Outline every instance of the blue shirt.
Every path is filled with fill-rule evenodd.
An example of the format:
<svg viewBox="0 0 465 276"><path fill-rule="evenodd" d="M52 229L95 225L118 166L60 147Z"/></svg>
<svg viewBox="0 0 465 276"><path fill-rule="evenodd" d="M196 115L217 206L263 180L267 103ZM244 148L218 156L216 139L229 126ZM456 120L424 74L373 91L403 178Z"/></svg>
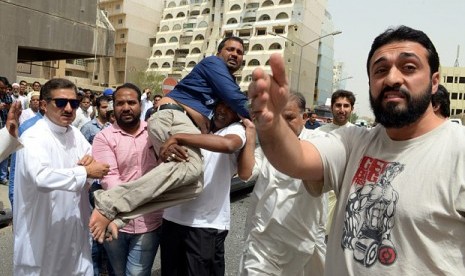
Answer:
<svg viewBox="0 0 465 276"><path fill-rule="evenodd" d="M181 103L194 109L209 119L213 117L214 108L218 102L223 102L239 115L250 119L247 107L247 98L245 94L241 92L234 78L229 71L225 62L220 58L216 56L209 56L200 61L187 76L182 79L167 96Z"/></svg>
<svg viewBox="0 0 465 276"><path fill-rule="evenodd" d="M89 143L92 144L95 136L98 133L106 126L104 125L102 126L98 123L97 118L95 118L93 119L85 124L84 124L80 130L81 132Z"/></svg>
<svg viewBox="0 0 465 276"><path fill-rule="evenodd" d="M314 122L314 124L311 124L310 120L308 120L305 125L305 128L310 129L315 129L321 126L321 124L317 121Z"/></svg>
<svg viewBox="0 0 465 276"><path fill-rule="evenodd" d="M2 110L0 110L0 129L4 127L5 127L6 122L9 109L5 108ZM0 95L0 103L10 104L14 101L13 100L9 95L5 93L6 94Z"/></svg>

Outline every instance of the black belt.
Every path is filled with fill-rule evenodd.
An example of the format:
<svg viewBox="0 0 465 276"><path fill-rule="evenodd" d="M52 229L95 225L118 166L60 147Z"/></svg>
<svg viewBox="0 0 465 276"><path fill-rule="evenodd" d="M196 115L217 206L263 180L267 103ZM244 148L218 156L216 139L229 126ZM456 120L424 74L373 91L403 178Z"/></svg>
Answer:
<svg viewBox="0 0 465 276"><path fill-rule="evenodd" d="M177 110L185 113L185 111L183 107L177 104L172 103L168 103L166 104L160 105L157 109L157 111L167 109Z"/></svg>

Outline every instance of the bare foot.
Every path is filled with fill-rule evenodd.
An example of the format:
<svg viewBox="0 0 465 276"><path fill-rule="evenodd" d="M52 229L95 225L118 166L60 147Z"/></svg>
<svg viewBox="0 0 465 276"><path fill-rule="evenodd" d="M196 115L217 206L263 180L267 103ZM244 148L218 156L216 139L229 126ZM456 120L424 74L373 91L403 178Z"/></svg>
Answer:
<svg viewBox="0 0 465 276"><path fill-rule="evenodd" d="M99 243L103 243L105 239L105 234L107 227L111 221L100 213L95 207L90 218L89 226L92 236L94 240L98 240Z"/></svg>
<svg viewBox="0 0 465 276"><path fill-rule="evenodd" d="M117 225L113 222L112 222L108 225L105 236L105 241L109 242L110 241L115 240L113 239L118 239L118 229Z"/></svg>

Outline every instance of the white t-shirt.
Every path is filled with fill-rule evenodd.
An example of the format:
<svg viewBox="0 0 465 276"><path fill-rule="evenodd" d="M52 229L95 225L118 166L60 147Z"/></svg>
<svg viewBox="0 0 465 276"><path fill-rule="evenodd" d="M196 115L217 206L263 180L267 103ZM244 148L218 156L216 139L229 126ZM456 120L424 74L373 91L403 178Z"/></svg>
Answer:
<svg viewBox="0 0 465 276"><path fill-rule="evenodd" d="M342 128L334 131L322 138L312 141L320 152L324 167L325 191L333 187L338 199L337 205L327 248L326 275L465 275L465 138L465 128L454 123L446 122L435 129L419 137L405 141L395 141L389 138L384 127L379 126L369 131L364 128Z"/></svg>
<svg viewBox="0 0 465 276"><path fill-rule="evenodd" d="M212 228L222 230L229 230L230 224L230 200L229 196L231 179L237 170L237 158L239 151L233 154L228 154L208 151L202 149L201 151L204 158L204 188L201 194L195 199L173 207L165 209L163 217L167 220L186 226L201 228ZM246 140L244 126L240 123L235 123L216 132L215 135L225 136L231 134L237 134L242 140L242 147Z"/></svg>

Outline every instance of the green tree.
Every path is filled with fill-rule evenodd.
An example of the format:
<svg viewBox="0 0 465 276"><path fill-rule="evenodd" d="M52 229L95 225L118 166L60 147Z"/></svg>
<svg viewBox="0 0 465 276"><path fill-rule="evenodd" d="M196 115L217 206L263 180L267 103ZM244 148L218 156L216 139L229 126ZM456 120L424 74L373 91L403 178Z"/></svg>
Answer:
<svg viewBox="0 0 465 276"><path fill-rule="evenodd" d="M355 113L357 112L352 112L349 120L351 123L355 123L359 118L359 116Z"/></svg>
<svg viewBox="0 0 465 276"><path fill-rule="evenodd" d="M140 89L150 88L152 92L152 96L157 94L162 95L162 83L163 81L166 77L163 75L155 72L137 71L138 72L134 72L134 84L136 84Z"/></svg>

